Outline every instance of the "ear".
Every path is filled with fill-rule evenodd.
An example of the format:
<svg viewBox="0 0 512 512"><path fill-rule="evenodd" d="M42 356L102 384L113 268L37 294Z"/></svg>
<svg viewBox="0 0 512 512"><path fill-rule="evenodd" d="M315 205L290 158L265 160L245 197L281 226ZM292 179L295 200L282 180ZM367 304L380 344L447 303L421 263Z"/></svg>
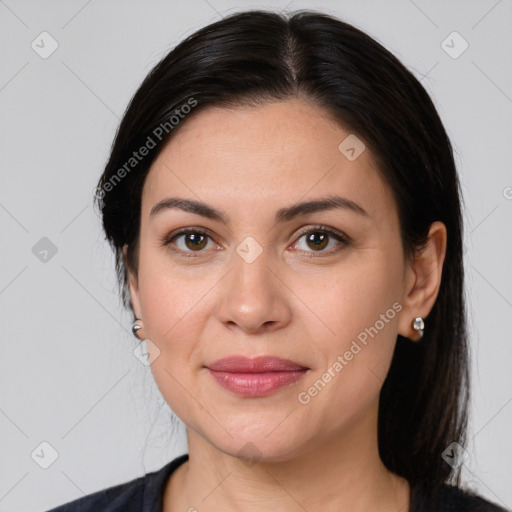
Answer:
<svg viewBox="0 0 512 512"><path fill-rule="evenodd" d="M127 250L128 246L124 244L123 249L123 258L125 266L128 276L128 285L131 303L133 311L137 318L142 318L142 312L141 308L139 291L138 280L137 276L128 263L127 256Z"/></svg>
<svg viewBox="0 0 512 512"><path fill-rule="evenodd" d="M431 311L439 292L447 243L447 231L445 226L440 220L431 224L427 241L425 247L416 253L411 261L406 263L405 274L405 285L402 303L403 307L399 317L398 326L399 334L414 341L419 341L420 335L412 326L414 318L420 316L425 319ZM425 321L425 329L428 329L428 321Z"/></svg>

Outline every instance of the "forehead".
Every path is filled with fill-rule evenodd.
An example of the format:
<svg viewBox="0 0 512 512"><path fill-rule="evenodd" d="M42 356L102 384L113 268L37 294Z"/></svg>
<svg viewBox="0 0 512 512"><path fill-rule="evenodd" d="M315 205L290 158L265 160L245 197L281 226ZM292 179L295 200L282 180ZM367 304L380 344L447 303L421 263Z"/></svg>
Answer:
<svg viewBox="0 0 512 512"><path fill-rule="evenodd" d="M294 99L257 106L229 108L209 107L182 121L184 123L163 149L153 164L144 184L142 214L147 216L153 204L169 195L201 200L227 209L231 205L253 212L258 205L277 210L280 206L294 202L333 194L342 195L360 204L372 217L397 213L389 188L380 175L370 151L357 136L333 120L329 113L321 107L304 100Z"/></svg>

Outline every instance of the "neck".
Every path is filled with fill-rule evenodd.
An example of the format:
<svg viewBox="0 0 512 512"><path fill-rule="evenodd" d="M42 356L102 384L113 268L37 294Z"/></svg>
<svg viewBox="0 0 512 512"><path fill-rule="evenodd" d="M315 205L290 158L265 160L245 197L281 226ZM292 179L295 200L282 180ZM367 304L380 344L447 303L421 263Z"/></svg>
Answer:
<svg viewBox="0 0 512 512"><path fill-rule="evenodd" d="M325 436L320 440L312 441L308 449L295 456L283 461L273 462L262 460L251 463L222 452L193 431L187 430L189 453L189 460L177 469L168 483L164 496L164 511L179 510L217 511L222 510L227 512L243 510L248 512L314 510L345 512L361 512L371 510L405 512L409 510L409 486L406 480L390 472L383 464L378 454L377 431L377 409L375 408L351 428L336 436Z"/></svg>

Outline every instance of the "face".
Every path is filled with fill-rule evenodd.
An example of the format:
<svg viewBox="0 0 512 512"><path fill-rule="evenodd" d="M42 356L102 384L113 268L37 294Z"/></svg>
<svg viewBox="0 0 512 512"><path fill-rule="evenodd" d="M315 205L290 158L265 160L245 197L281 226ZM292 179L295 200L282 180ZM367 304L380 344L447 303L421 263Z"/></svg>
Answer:
<svg viewBox="0 0 512 512"><path fill-rule="evenodd" d="M130 276L130 292L136 313L144 320L144 334L160 352L151 366L156 383L172 410L199 436L221 451L235 455L251 442L264 459L278 461L297 455L329 439L341 438L370 412L377 410L379 393L393 355L405 286L404 265L397 212L389 187L382 181L371 155L353 136L340 145L350 134L318 106L296 99L248 108L209 108L188 119L154 162L144 185L142 196L138 277ZM212 371L215 361L232 356L273 356L293 362L297 367L266 367L267 373L248 375L243 371ZM163 203L170 198L181 200Z"/></svg>

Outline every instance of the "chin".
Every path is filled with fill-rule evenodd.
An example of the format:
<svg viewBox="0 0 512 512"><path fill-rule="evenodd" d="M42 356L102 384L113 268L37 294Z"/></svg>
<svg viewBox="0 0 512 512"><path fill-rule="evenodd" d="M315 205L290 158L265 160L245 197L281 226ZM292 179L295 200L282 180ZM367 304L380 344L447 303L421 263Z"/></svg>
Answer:
<svg viewBox="0 0 512 512"><path fill-rule="evenodd" d="M261 462L281 462L289 460L306 450L308 442L303 433L295 432L281 428L275 428L278 423L259 425L253 423L252 428L246 428L239 430L232 428L228 430L231 436L225 433L219 438L215 437L203 436L208 442L224 453L240 459L249 466Z"/></svg>

